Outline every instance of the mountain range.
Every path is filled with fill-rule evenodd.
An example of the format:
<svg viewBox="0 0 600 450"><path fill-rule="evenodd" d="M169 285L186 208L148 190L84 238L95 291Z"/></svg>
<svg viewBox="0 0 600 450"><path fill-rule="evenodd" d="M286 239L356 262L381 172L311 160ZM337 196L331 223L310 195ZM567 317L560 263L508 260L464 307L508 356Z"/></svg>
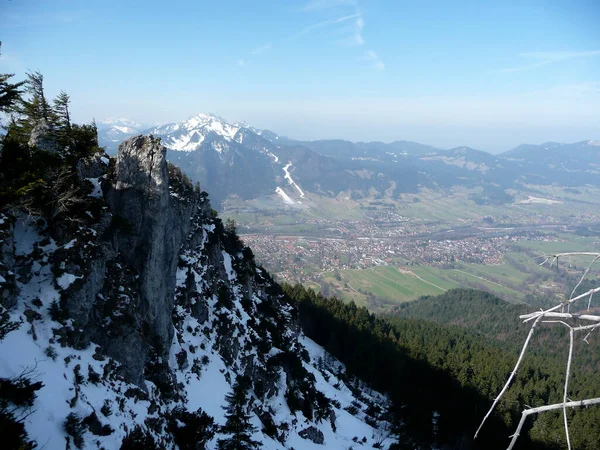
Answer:
<svg viewBox="0 0 600 450"><path fill-rule="evenodd" d="M213 114L197 114L184 121L142 129L143 125L126 119L110 120L98 127L100 143L110 152L114 152L119 141L142 132L159 137L168 149L168 160L182 168L192 180L200 182L202 188L210 191L215 204L219 207L229 198L247 200L265 197L276 198L282 205L300 208L307 194L334 197L343 193L353 198L396 198L399 194L417 192L421 189L448 189L454 186L478 187L480 191L473 199L480 203L505 203L513 200L507 189L523 189L523 185L546 185L556 183L566 186L600 185L600 141L583 141L571 144L549 143L538 145L525 144L504 153L496 155L468 147L441 149L409 141L379 142L353 142L342 140L299 141L282 136L268 130L260 130L245 123L231 123Z"/></svg>
<svg viewBox="0 0 600 450"><path fill-rule="evenodd" d="M102 146L106 148L109 153L115 154L119 144L130 137L141 133L145 129L149 128L150 125L123 118L115 118L111 117L97 123L98 139Z"/></svg>

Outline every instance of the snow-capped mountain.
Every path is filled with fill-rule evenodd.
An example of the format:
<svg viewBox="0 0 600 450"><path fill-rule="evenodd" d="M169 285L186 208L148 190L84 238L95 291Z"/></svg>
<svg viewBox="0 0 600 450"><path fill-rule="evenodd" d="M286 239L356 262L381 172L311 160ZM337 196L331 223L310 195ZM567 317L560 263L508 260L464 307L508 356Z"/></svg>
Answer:
<svg viewBox="0 0 600 450"><path fill-rule="evenodd" d="M133 120L126 118L118 118L110 117L98 122L98 125L100 125L109 127L113 126L117 127L121 127L140 130L148 126L143 123Z"/></svg>
<svg viewBox="0 0 600 450"><path fill-rule="evenodd" d="M272 137L273 133L256 129L244 122L230 123L224 119L212 114L201 113L190 117L184 121L150 128L145 132L161 139L163 143L169 150L167 157L171 162L180 167L192 179L199 182L202 188L210 192L215 204L219 205L228 198L232 196L247 200L263 196L271 196L286 207L301 206L304 193L298 181L293 178L294 163L288 158L284 159L280 154L281 148L270 140L264 138L263 134Z"/></svg>
<svg viewBox="0 0 600 450"><path fill-rule="evenodd" d="M171 123L151 128L145 131L145 132L162 138L164 145L171 150L180 151L192 151L199 150L204 141L211 138L219 137L228 142L235 141L239 143L243 143L244 137L248 132L264 138L269 141L275 141L279 139L277 135L267 130L260 130L244 122L229 123L223 118L213 114L205 113L200 113L189 117L187 120L177 123ZM219 152L222 148L215 147Z"/></svg>
<svg viewBox="0 0 600 450"><path fill-rule="evenodd" d="M132 120L125 118L113 118L111 117L97 123L98 137L100 146L105 147L108 153L112 154L116 153L117 148L119 144L130 137L140 134L144 129L148 128L148 125Z"/></svg>
<svg viewBox="0 0 600 450"><path fill-rule="evenodd" d="M414 143L402 141L386 144L378 142L356 144L346 141L317 141L303 142L281 137L270 131L257 129L244 122L230 123L217 115L200 113L184 121L151 128L145 132L160 138L169 151L168 159L183 170L192 180L199 181L202 188L210 192L215 204L220 208L226 200L238 198L245 201L260 198L271 198L275 207L292 208L303 208L310 203L311 195L334 197L345 191L357 198L378 194L395 196L402 192L415 192L422 187L436 188L457 184L480 183L481 172L488 174L499 166L491 155L473 150L454 155L455 151L444 151Z"/></svg>
<svg viewBox="0 0 600 450"><path fill-rule="evenodd" d="M167 157L171 162L180 167L193 181L199 181L202 188L210 192L214 203L220 207L226 199L235 198L249 200L260 198L271 199L276 207L291 208L304 208L309 194L335 196L344 190L360 192L358 195L366 195L376 182L380 184L380 176L369 180L354 172L355 168L350 168L347 163L319 154L304 146L298 145L286 138L281 138L271 131L257 129L243 122L231 123L215 115L202 113L191 117L185 121L152 128L145 132L160 138L169 151Z"/></svg>
<svg viewBox="0 0 600 450"><path fill-rule="evenodd" d="M335 197L342 193L358 199L375 195L395 198L402 193L417 192L421 189L446 189L455 186L483 188L484 194L474 200L485 203L503 203L513 201L507 190L521 188L523 183L545 184L559 181L568 184L598 184L600 162L597 141L585 141L574 144L547 143L540 146L523 146L501 155L494 155L467 147L443 150L409 141L381 142L353 142L341 140L297 141L252 126L245 122L230 122L214 114L199 113L183 121L149 128L144 132L160 138L169 151L167 158L183 170L193 181L198 181L202 188L210 192L215 206L220 209L226 200L265 200L274 208L305 208L320 196ZM109 152L115 152L118 141L139 132L137 123L120 119L107 122L111 125L101 132L101 142Z"/></svg>
<svg viewBox="0 0 600 450"><path fill-rule="evenodd" d="M236 124L229 124L223 119L215 115L201 113L194 116L189 117L186 121L164 125L149 129L147 133L162 138L163 143L168 149L179 151L194 151L199 149L202 144L211 134L215 137L219 137L228 142L232 141L239 130L247 127L246 123ZM219 152L221 147L215 147Z"/></svg>

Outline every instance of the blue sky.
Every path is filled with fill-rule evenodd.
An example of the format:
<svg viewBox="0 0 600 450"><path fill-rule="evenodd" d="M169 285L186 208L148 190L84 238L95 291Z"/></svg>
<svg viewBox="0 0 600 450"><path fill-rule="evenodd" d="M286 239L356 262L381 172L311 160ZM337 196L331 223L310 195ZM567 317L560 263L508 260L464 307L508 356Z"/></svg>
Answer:
<svg viewBox="0 0 600 450"><path fill-rule="evenodd" d="M16 73L20 78L29 69L43 72L49 96L65 89L72 97L74 117L80 121L120 116L152 123L174 122L198 112L215 112L231 121L244 120L255 126L300 139L343 138L354 140L412 140L443 147L466 145L490 151L502 151L524 142L571 141L600 138L600 1L516 1L290 0L156 1L0 0L0 38L3 42L0 71Z"/></svg>

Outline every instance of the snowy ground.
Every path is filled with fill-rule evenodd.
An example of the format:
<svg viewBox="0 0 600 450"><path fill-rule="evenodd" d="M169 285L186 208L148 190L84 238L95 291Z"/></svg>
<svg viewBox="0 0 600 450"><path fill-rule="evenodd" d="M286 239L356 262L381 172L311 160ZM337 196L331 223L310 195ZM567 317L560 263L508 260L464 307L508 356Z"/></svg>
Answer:
<svg viewBox="0 0 600 450"><path fill-rule="evenodd" d="M65 419L72 412L83 418L95 413L101 424L110 426L113 432L104 437L85 432L84 448L118 449L128 430L145 423L146 419L163 417L175 404L162 401L155 386L146 381L147 393L115 376L111 360L96 355L96 345L80 350L58 345L53 329L62 326L51 319L48 309L53 301L59 301L60 290L68 287L77 278L67 273L55 280L48 262L50 254L57 249L56 243L44 239L30 222L18 221L15 234L17 254L23 257L41 249L32 267L33 277L19 288L21 293L17 307L11 311L12 320L21 322L20 327L0 342L0 377L10 378L25 374L44 385L31 409L20 411L31 439L35 440L41 449L65 449L67 435L64 430ZM304 363L305 368L315 376L317 389L340 406L334 407L336 431L327 419L315 425L299 413L291 414L285 399L285 374L281 371L279 395L267 400L275 412L275 422L291 424L285 445L268 437L260 431L264 425L253 415L252 422L258 430L253 437L266 449L324 449L372 448L383 441L386 446L393 441L365 422L365 411L368 403L386 405L386 398L362 387L360 399L334 374L342 366L313 341L302 335L298 339L310 354L310 363ZM176 313L183 318L183 326L176 330L171 349L169 363L176 375L177 381L185 386L185 398L182 402L188 410L195 411L200 408L213 417L218 425L224 424L225 395L229 393L236 374L235 367L228 367L215 349L216 331L198 333L194 331L202 328L196 319L178 306ZM240 304L231 255L223 252L223 267L232 285L235 297L231 314L242 326L250 318ZM195 347L194 357L202 360L201 370L192 371L192 367L179 368L176 357L182 348ZM314 425L324 434L324 445L319 445L300 437L299 432ZM38 313L31 323L27 321L26 310ZM179 271L177 275L178 286L184 284L185 274ZM194 260L199 255L190 252L181 259ZM208 445L208 449L215 449L218 435ZM203 283L203 273L196 273L196 282ZM216 298L208 301L213 315ZM205 240L214 227L206 227L204 231ZM249 336L239 335L240 342L245 342ZM355 415L348 412L354 405ZM64 246L74 245L73 240Z"/></svg>

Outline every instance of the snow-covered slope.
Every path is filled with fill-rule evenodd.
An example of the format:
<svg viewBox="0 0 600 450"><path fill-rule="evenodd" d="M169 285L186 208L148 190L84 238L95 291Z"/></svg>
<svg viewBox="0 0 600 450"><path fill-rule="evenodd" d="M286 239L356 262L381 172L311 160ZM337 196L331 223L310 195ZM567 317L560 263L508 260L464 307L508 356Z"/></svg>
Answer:
<svg viewBox="0 0 600 450"><path fill-rule="evenodd" d="M162 138L164 145L171 150L184 151L197 151L210 133L220 137L229 142L233 140L237 132L247 124L229 124L224 119L212 114L201 113L194 116L189 117L186 121L163 125L147 130L148 133Z"/></svg>
<svg viewBox="0 0 600 450"><path fill-rule="evenodd" d="M283 207L299 206L299 201L305 196L298 180L292 179L291 171L292 163L279 157L280 148L275 141L271 140L273 133L259 130L243 122L233 124L218 116L211 114L200 113L181 122L169 124L149 129L147 133L160 138L165 146L169 149L168 157L170 161L179 166L195 181L199 181L202 187L211 192L211 197L217 206L231 196L236 196L243 199L250 199L262 196L270 196L280 202Z"/></svg>
<svg viewBox="0 0 600 450"><path fill-rule="evenodd" d="M92 173L84 174L101 184L106 202L100 212L89 212L90 221L55 232L36 217L0 215L0 251L1 287L14 293L2 300L17 328L0 341L0 378L11 379L24 375L43 384L33 404L14 409L31 437L43 448L75 447L117 449L135 430L165 448L182 448L182 430L196 429L202 417L214 420L205 448L215 448L218 440L228 436L219 427L225 424L226 396L241 376L250 380L244 408L255 428L252 438L268 449L349 448L357 443L363 448L375 448L386 440L392 442L385 417L388 399L345 375L344 366L303 335L297 324L297 312L268 274L255 264L251 252L213 214L205 194L195 191L175 169L167 175L164 153L151 138L134 138L120 151L114 175L109 175L101 157ZM152 298L154 290L167 293Z"/></svg>

